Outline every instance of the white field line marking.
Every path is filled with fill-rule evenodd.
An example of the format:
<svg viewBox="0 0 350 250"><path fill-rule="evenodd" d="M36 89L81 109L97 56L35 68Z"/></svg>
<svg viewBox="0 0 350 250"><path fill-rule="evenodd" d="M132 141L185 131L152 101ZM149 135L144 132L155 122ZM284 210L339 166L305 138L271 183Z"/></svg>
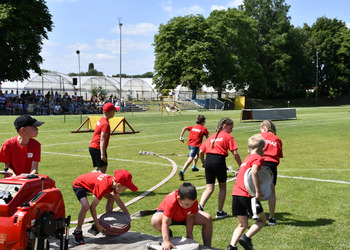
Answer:
<svg viewBox="0 0 350 250"><path fill-rule="evenodd" d="M289 176L278 175L278 177L285 178L297 179L306 180L310 180L322 182L338 183L343 184L350 184L350 182L341 181L331 180L320 179L312 178L299 177Z"/></svg>
<svg viewBox="0 0 350 250"><path fill-rule="evenodd" d="M122 161L127 162L133 162L143 164L157 165L164 166L171 166L171 164L166 164L150 162L142 161L138 161L125 159L115 158L108 158L108 160ZM48 154L61 155L65 156L80 157L91 158L91 156L89 155L85 155L69 154L65 153L49 152L43 152L41 153Z"/></svg>
<svg viewBox="0 0 350 250"><path fill-rule="evenodd" d="M301 171L299 172L304 171L316 171L314 170L321 171L350 171L350 169L299 169L301 170L295 169L290 169L290 170L285 169L283 170L278 170L278 172L297 172Z"/></svg>

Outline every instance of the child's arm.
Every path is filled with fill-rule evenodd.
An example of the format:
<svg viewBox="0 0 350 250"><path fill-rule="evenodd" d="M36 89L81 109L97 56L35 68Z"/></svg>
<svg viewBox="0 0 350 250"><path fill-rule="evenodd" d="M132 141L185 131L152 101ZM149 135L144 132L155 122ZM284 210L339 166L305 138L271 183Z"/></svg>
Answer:
<svg viewBox="0 0 350 250"><path fill-rule="evenodd" d="M102 132L101 133L100 144L101 160L105 162L107 161L107 158L105 152L106 154L106 149L107 141L108 133Z"/></svg>
<svg viewBox="0 0 350 250"><path fill-rule="evenodd" d="M39 162L37 162L33 161L31 166L31 170L30 174L38 174L38 168Z"/></svg>
<svg viewBox="0 0 350 250"><path fill-rule="evenodd" d="M171 218L166 216L163 213L162 222L161 230L163 241L163 250L169 250L173 248L177 248L170 242L169 229L170 231L169 226L170 226L172 222Z"/></svg>
<svg viewBox="0 0 350 250"><path fill-rule="evenodd" d="M124 203L120 198L119 194L115 194L113 191L114 194L114 198L117 204L122 210L122 211L130 216L130 214L126 207Z"/></svg>
<svg viewBox="0 0 350 250"><path fill-rule="evenodd" d="M186 130L190 131L189 130L187 127L184 127L181 132L180 135L180 140L183 144L184 143L184 139L183 136Z"/></svg>
<svg viewBox="0 0 350 250"><path fill-rule="evenodd" d="M100 200L95 197L90 206L90 211L95 223L96 227L99 232L104 233L105 231L105 230L99 223L97 216L96 208L100 201Z"/></svg>
<svg viewBox="0 0 350 250"><path fill-rule="evenodd" d="M186 219L186 230L187 236L185 237L192 239L193 239L193 235L194 219L195 214L194 216L194 214L190 214Z"/></svg>
<svg viewBox="0 0 350 250"><path fill-rule="evenodd" d="M202 163L202 168L206 167L205 166L205 164L204 153L205 155L204 151L200 150L199 155L200 159Z"/></svg>
<svg viewBox="0 0 350 250"><path fill-rule="evenodd" d="M237 150L233 150L231 151L239 167L241 166L242 162L239 154Z"/></svg>
<svg viewBox="0 0 350 250"><path fill-rule="evenodd" d="M260 182L258 173L259 169L259 166L255 164L253 164L251 172L252 178L255 188L256 192L255 196L257 200L261 201L262 197L262 195L260 187Z"/></svg>

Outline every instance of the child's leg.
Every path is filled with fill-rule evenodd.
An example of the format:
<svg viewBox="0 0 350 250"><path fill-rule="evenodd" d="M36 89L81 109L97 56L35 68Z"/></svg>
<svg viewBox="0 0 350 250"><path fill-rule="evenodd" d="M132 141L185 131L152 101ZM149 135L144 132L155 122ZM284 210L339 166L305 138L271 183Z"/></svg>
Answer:
<svg viewBox="0 0 350 250"><path fill-rule="evenodd" d="M193 157L189 156L188 159L184 165L183 169L182 167L182 172L184 173L193 160Z"/></svg>
<svg viewBox="0 0 350 250"><path fill-rule="evenodd" d="M226 192L226 182L220 182L219 184L219 188L218 205L218 211L222 211L223 210L224 202L225 204Z"/></svg>
<svg viewBox="0 0 350 250"><path fill-rule="evenodd" d="M106 208L106 213L114 211L113 210L114 202L114 198L112 194L108 193L110 194L106 194L104 197L107 199Z"/></svg>
<svg viewBox="0 0 350 250"><path fill-rule="evenodd" d="M194 158L193 168L196 167L197 163L199 159L199 154L198 152Z"/></svg>
<svg viewBox="0 0 350 250"><path fill-rule="evenodd" d="M163 213L161 212L157 212L154 214L153 215L151 219L151 224L157 231L161 232L162 230L162 223Z"/></svg>
<svg viewBox="0 0 350 250"><path fill-rule="evenodd" d="M275 188L274 184L271 184L271 187L272 191L271 189L272 192L270 197L268 201L269 205L269 218L274 218L275 214L276 199Z"/></svg>
<svg viewBox="0 0 350 250"><path fill-rule="evenodd" d="M195 213L194 221L194 225L202 225L202 234L203 244L210 247L211 246L212 234L213 229L212 218L208 213L201 211L199 211L196 215Z"/></svg>
<svg viewBox="0 0 350 250"><path fill-rule="evenodd" d="M204 207L206 203L212 194L214 190L215 186L215 184L206 184L206 188L201 197L200 204L203 208Z"/></svg>
<svg viewBox="0 0 350 250"><path fill-rule="evenodd" d="M238 225L234 231L233 234L230 245L235 246L236 246L237 243L239 238L243 235L244 231L248 228L248 217L246 216L237 216L239 224Z"/></svg>
<svg viewBox="0 0 350 250"><path fill-rule="evenodd" d="M262 212L258 214L259 218L256 222L256 223L252 225L249 229L246 234L246 236L250 238L252 237L261 230L261 228L265 225L266 221L265 213L263 212Z"/></svg>
<svg viewBox="0 0 350 250"><path fill-rule="evenodd" d="M82 226L84 222L84 220L86 216L87 211L90 209L90 205L88 200L87 197L84 197L80 199L81 207L81 209L78 216L77 230L81 231L82 230Z"/></svg>

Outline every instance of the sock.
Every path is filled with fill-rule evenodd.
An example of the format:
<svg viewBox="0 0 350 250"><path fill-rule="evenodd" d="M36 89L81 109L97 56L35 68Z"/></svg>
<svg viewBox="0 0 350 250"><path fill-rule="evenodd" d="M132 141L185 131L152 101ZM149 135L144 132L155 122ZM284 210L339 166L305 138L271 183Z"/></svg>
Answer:
<svg viewBox="0 0 350 250"><path fill-rule="evenodd" d="M179 171L182 172L184 174L185 171L183 170Z"/></svg>
<svg viewBox="0 0 350 250"><path fill-rule="evenodd" d="M194 165L191 167L194 169L197 167Z"/></svg>

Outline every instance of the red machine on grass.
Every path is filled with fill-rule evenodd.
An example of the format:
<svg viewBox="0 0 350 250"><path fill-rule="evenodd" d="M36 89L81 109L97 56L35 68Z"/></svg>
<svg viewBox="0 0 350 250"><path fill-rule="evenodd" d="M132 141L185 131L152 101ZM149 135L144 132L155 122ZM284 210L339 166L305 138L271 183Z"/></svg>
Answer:
<svg viewBox="0 0 350 250"><path fill-rule="evenodd" d="M0 250L4 249L21 249L25 250L44 249L49 249L49 238L54 237L60 239L60 249L68 249L68 236L70 220L70 216L65 217L65 207L62 195L59 189L55 187L55 182L46 175L24 175L9 177L9 173L5 171L0 172L6 176L0 180Z"/></svg>

